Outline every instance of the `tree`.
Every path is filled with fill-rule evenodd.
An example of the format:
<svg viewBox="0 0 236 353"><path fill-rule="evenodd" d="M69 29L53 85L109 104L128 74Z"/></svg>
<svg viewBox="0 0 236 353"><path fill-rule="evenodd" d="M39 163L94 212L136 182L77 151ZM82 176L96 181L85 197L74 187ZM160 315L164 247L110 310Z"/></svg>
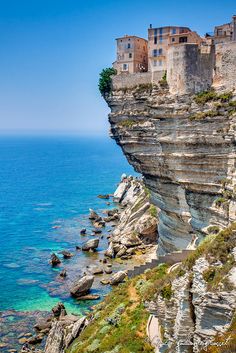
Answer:
<svg viewBox="0 0 236 353"><path fill-rule="evenodd" d="M99 90L102 96L104 97L106 94L111 92L111 87L112 81L111 76L116 75L117 73L117 71L113 68L105 68L107 69L103 69L99 76L100 76L99 81Z"/></svg>

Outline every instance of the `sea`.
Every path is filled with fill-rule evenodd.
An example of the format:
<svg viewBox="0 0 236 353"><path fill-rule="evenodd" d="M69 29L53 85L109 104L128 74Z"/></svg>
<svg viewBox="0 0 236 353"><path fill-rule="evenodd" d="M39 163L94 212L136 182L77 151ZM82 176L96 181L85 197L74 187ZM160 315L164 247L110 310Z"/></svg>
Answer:
<svg viewBox="0 0 236 353"><path fill-rule="evenodd" d="M75 250L76 245L80 246L85 241L91 238L92 226L88 219L89 209L92 208L100 212L105 208L114 207L113 203L107 206L107 201L97 197L98 194L112 194L116 188L122 173L134 174L132 167L128 164L121 150L114 141L107 137L49 136L0 136L0 309L1 313L11 310L18 312L49 311L58 301L63 301L68 311L75 313L81 311L91 304L87 302L78 304L69 294L69 287L73 281L83 273L90 262L98 261L107 245L106 236L101 240L97 254L90 254ZM74 256L68 260L62 260L60 268L52 268L49 263L50 257L54 251L59 257L62 250L67 250L72 252ZM68 269L69 277L64 283L58 274L64 268ZM87 228L87 236L81 237L80 232L81 228ZM94 293L101 293L101 287L95 286ZM107 228L106 232L112 231Z"/></svg>

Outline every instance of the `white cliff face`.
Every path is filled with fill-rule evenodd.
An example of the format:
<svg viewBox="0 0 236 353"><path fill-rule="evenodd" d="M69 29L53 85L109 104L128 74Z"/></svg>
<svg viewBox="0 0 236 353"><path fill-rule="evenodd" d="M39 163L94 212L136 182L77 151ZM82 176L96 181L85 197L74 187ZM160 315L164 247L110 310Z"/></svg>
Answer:
<svg viewBox="0 0 236 353"><path fill-rule="evenodd" d="M235 220L235 200L228 195L232 194L235 181L235 139L236 115L226 103L220 106L219 101L210 101L202 105L195 102L193 96L175 96L170 94L167 89L156 88L151 91L134 89L113 91L107 100L111 110L109 117L112 136L121 147L128 160L144 177L144 182L151 193L152 201L160 210L158 227L160 252L170 252L174 250L186 248L196 235L200 240L206 233L208 225L228 226L229 222ZM216 200L228 189L229 192L225 202L217 205ZM209 117L200 114L207 111L215 113ZM231 182L223 186L225 180Z"/></svg>
<svg viewBox="0 0 236 353"><path fill-rule="evenodd" d="M119 185L114 195L116 201L119 201L122 208L120 213L119 222L112 233L110 241L109 250L114 249L114 251L117 256L123 256L128 248L136 247L143 244L157 244L157 211L154 205L150 205L149 196L145 190L142 182L134 178L130 177L124 179Z"/></svg>

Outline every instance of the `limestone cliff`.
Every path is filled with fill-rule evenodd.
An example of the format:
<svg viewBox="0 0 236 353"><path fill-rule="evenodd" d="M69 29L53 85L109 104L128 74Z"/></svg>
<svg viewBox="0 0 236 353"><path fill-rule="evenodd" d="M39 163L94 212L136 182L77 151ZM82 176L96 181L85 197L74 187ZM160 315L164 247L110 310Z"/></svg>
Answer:
<svg viewBox="0 0 236 353"><path fill-rule="evenodd" d="M111 135L121 147L130 164L144 176L144 181L151 194L152 202L160 209L158 230L159 236L159 249L160 253L186 248L188 244L202 237L208 233L208 226L223 228L235 219L235 202L234 195L235 173L235 160L236 96L235 92L210 92L201 94L197 96L189 95L171 95L164 81L159 85L141 85L131 88L115 89L105 98L111 110L109 117L111 128Z"/></svg>

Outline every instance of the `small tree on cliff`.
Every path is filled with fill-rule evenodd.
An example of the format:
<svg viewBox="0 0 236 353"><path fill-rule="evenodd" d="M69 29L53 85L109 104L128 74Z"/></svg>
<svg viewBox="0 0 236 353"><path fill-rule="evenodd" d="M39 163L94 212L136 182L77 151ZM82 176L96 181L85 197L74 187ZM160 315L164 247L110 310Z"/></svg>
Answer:
<svg viewBox="0 0 236 353"><path fill-rule="evenodd" d="M106 93L110 93L111 91L111 85L112 81L111 77L112 75L116 75L117 71L113 68L106 68L105 70L104 68L100 74L99 83L99 90L102 96L104 97Z"/></svg>

